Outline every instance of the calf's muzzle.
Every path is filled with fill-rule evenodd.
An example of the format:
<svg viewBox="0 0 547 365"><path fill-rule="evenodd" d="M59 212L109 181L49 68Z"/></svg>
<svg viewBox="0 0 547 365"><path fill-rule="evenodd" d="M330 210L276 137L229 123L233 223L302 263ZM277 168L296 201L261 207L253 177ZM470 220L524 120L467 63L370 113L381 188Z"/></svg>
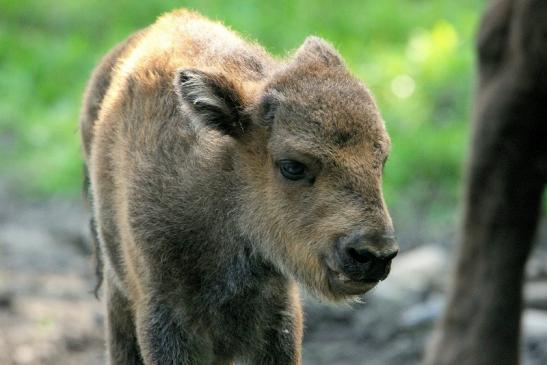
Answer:
<svg viewBox="0 0 547 365"><path fill-rule="evenodd" d="M358 231L338 238L335 245L337 265L341 272L353 281L368 282L377 282L386 278L389 273L392 259L398 254L398 246L392 233L380 232L370 232Z"/></svg>

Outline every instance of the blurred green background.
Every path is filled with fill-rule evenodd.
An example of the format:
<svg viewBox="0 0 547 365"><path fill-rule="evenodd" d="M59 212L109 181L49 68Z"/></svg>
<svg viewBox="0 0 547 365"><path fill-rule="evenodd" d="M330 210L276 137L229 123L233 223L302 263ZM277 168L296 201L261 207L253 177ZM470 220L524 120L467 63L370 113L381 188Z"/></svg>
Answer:
<svg viewBox="0 0 547 365"><path fill-rule="evenodd" d="M475 0L437 0L328 1L324 0L278 1L224 1L220 0L178 1L30 0L20 1L0 0L0 176L20 194L37 198L54 195L72 198L80 193L82 165L77 125L81 96L90 73L103 54L134 31L151 23L161 13L183 6L194 9L211 18L218 19L249 38L256 40L276 55L283 55L297 47L308 34L316 34L330 40L345 58L351 70L371 88L379 103L393 141L393 150L386 168L385 193L397 226L409 245L427 239L444 240L453 229L462 164L465 155L473 82L473 37L484 2Z"/></svg>

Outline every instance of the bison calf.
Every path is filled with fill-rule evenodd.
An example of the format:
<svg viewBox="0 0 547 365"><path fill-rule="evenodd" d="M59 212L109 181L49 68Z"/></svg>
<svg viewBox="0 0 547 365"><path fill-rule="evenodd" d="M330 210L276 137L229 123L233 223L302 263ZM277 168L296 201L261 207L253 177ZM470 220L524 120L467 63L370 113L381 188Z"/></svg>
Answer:
<svg viewBox="0 0 547 365"><path fill-rule="evenodd" d="M331 300L345 300L366 292L386 277L397 250L391 221L382 196L381 180L390 142L375 102L364 85L349 73L338 53L322 39L310 36L289 60L279 60L220 25L184 9L162 16L155 24L139 32L111 51L96 69L87 88L80 125L90 184L89 190L106 283L108 353L110 364L232 364L237 360L254 364L300 364L302 317L295 280L317 296Z"/></svg>

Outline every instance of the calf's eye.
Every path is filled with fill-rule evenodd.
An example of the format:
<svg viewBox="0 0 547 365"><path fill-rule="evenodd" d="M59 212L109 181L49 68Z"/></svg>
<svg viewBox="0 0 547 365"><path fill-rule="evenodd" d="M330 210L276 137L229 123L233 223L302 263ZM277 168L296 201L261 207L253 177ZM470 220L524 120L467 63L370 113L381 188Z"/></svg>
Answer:
<svg viewBox="0 0 547 365"><path fill-rule="evenodd" d="M303 164L297 161L291 160L280 160L278 163L281 174L287 179L295 181L305 178L307 175L307 167Z"/></svg>

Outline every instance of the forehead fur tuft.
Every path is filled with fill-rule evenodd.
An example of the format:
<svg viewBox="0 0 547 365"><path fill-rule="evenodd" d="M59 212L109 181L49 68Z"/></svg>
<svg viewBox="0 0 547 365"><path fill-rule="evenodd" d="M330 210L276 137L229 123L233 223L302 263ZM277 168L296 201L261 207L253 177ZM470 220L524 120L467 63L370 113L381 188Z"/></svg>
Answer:
<svg viewBox="0 0 547 365"><path fill-rule="evenodd" d="M323 39L315 36L311 36L306 38L304 42L296 52L295 55L295 63L314 63L329 67L340 66L345 66L342 58L332 45Z"/></svg>

